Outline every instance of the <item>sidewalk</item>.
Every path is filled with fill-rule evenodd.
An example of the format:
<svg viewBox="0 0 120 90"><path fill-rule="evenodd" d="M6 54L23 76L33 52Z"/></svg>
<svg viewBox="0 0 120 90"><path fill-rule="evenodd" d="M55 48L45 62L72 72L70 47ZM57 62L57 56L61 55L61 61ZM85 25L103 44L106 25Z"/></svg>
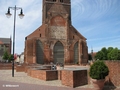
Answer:
<svg viewBox="0 0 120 90"><path fill-rule="evenodd" d="M16 72L15 70L15 74L14 76L16 77L12 77L11 70L0 70L0 90L94 90L94 88L92 86L88 85L82 86L75 88L67 87L62 85L60 80L48 81L44 81L34 78L27 76L27 74L23 72ZM120 89L106 89L106 88L103 90L120 90Z"/></svg>
<svg viewBox="0 0 120 90"><path fill-rule="evenodd" d="M76 88L62 87L54 86L40 85L30 84L14 82L0 81L0 90L92 90L94 89L82 88Z"/></svg>
<svg viewBox="0 0 120 90"><path fill-rule="evenodd" d="M67 87L62 85L60 80L48 81L44 81L34 78L27 76L27 74L23 72L16 72L15 70L15 74L13 78L12 75L12 71L10 70L0 70L0 90L9 90L7 89L11 90L9 89L14 90L93 90L91 89L87 89L84 87L80 88L82 87L74 88ZM14 87L15 86L17 87Z"/></svg>

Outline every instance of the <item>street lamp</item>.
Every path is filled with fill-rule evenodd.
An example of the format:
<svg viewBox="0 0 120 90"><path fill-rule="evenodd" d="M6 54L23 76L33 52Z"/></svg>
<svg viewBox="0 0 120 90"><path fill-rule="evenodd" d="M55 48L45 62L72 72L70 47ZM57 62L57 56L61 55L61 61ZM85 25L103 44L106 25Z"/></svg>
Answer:
<svg viewBox="0 0 120 90"><path fill-rule="evenodd" d="M14 77L14 56L15 42L15 30L16 16L16 11L20 9L21 10L19 16L21 19L25 16L24 15L21 7L16 7L16 4L15 7L8 7L8 10L6 14L7 17L10 18L12 14L10 13L10 9L14 10L14 22L13 35L13 52L12 65L12 77Z"/></svg>

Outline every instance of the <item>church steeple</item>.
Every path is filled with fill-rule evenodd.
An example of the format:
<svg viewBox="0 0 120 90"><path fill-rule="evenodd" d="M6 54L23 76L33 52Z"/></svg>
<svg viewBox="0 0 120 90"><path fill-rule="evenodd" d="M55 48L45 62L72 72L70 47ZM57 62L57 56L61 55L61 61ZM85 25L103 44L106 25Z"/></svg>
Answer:
<svg viewBox="0 0 120 90"><path fill-rule="evenodd" d="M67 14L68 15L68 19L71 23L71 0L43 0L43 4L42 17L42 23L46 23L47 20L48 22L49 17L48 19L49 15L50 14L57 14L55 15L59 14L57 15L63 14ZM53 8L54 6L54 10L50 8Z"/></svg>
<svg viewBox="0 0 120 90"><path fill-rule="evenodd" d="M91 47L91 53L92 61L94 57L93 56L93 47Z"/></svg>

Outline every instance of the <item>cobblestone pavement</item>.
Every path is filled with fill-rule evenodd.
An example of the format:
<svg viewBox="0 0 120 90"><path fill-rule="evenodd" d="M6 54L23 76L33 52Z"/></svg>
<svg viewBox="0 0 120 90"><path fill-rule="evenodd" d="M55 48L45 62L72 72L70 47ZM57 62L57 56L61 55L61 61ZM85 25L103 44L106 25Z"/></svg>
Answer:
<svg viewBox="0 0 120 90"><path fill-rule="evenodd" d="M16 72L15 70L15 75L16 76L12 77L12 71L10 70L0 70L0 90L95 90L92 86L88 85L82 86L76 88L72 88L68 87L62 85L60 80L49 81L45 81L34 78L27 76L27 74L23 72ZM108 88L104 88L104 90L120 90L120 89L113 89L106 87Z"/></svg>

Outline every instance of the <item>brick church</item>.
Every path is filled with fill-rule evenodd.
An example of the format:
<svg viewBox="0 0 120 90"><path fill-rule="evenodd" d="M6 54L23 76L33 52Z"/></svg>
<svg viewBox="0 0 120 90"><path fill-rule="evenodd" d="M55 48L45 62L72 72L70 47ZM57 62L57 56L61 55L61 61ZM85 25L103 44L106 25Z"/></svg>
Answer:
<svg viewBox="0 0 120 90"><path fill-rule="evenodd" d="M88 62L88 49L86 41L86 38L79 33L72 25L71 20L71 0L43 0L42 21L42 25L29 35L25 38L25 63L32 64L48 64L51 62L55 63L74 64L84 64Z"/></svg>

